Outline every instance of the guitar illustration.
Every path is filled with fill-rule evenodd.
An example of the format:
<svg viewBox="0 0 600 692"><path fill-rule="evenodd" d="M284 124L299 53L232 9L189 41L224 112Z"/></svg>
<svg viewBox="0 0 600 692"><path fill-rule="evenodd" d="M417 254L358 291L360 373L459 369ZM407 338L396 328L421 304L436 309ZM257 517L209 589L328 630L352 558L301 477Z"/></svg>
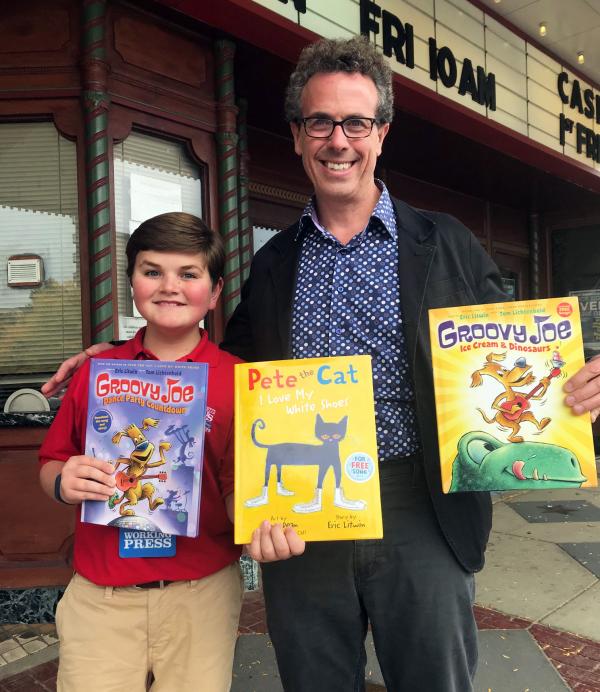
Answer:
<svg viewBox="0 0 600 692"><path fill-rule="evenodd" d="M505 401L500 404L500 407L503 411L505 417L511 421L515 421L521 416L522 412L530 408L531 405L529 400L537 395L543 389L548 387L541 380L531 391L524 395L517 392L514 393L514 399ZM548 381L558 376L561 372L560 367L554 367L546 377Z"/></svg>
<svg viewBox="0 0 600 692"><path fill-rule="evenodd" d="M508 442L522 442L524 438L519 434L522 424L526 422L532 424L541 432L551 422L551 418L547 417L538 420L531 410L530 399L539 400L544 396L550 384L551 380L559 375L565 363L561 358L559 352L555 351L552 357L552 366L548 375L541 378L538 384L528 393L524 395L514 390L518 387L522 387L533 383L536 379L531 371L531 366L524 357L518 357L511 369L502 364L506 357L505 353L488 353L484 366L472 373L471 387L481 386L484 377L490 377L502 385L504 391L495 398L491 405L495 411L491 419L480 407L476 409L488 424L496 423L502 428L509 429Z"/></svg>
<svg viewBox="0 0 600 692"><path fill-rule="evenodd" d="M168 476L167 472L160 472L157 474L137 476L128 474L122 471L118 471L115 477L117 489L124 493L132 488L136 487L139 481L147 479L157 479L161 482L166 482Z"/></svg>

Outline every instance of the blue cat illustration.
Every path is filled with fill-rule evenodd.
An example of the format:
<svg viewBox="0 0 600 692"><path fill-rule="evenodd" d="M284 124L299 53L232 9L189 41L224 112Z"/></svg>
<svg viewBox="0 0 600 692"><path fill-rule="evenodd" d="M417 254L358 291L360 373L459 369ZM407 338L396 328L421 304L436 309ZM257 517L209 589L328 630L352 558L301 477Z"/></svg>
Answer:
<svg viewBox="0 0 600 692"><path fill-rule="evenodd" d="M347 415L337 423L325 422L317 413L315 427L315 435L321 444L311 444L288 442L273 444L265 444L256 440L256 428L263 429L267 426L262 419L255 420L251 429L252 441L257 447L267 449L265 468L264 484L260 495L245 501L246 507L258 507L268 503L268 485L272 466L277 468L277 494L283 496L294 496L293 492L284 487L281 476L283 466L308 466L315 465L319 467L317 484L314 497L310 502L295 504L292 509L298 513L310 513L322 510L322 486L325 477L330 468L334 471L335 482L334 505L340 508L350 510L365 510L366 502L359 500L349 500L345 498L341 484L341 465L339 453L339 443L345 437L347 428Z"/></svg>

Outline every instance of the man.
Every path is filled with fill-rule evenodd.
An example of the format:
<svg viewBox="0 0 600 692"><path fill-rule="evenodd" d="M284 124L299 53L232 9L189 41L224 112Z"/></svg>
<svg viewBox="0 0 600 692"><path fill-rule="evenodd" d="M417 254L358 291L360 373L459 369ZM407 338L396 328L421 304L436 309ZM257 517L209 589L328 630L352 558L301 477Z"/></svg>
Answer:
<svg viewBox="0 0 600 692"><path fill-rule="evenodd" d="M248 552L263 564L263 583L269 628L285 690L306 692L315 689L343 692L364 690L365 636L369 622L387 689L396 691L463 692L471 689L477 658L477 632L472 611L475 571L481 569L491 522L491 505L488 493L441 494L427 308L504 300L497 269L471 233L455 219L443 214L418 211L392 197L373 173L393 116L392 75L383 58L362 38L325 40L305 48L290 81L285 107L297 151L316 193L297 224L276 235L255 257L240 303L227 326L223 347L248 361L364 353L372 354L384 530L383 540L304 543L292 530L264 522L255 533ZM593 378L600 373L600 360L573 377L568 402L577 414L600 406L600 389ZM64 367L49 386L63 379Z"/></svg>
<svg viewBox="0 0 600 692"><path fill-rule="evenodd" d="M304 50L289 84L286 105L296 150L316 193L297 225L276 236L256 257L240 303L227 328L223 347L247 360L371 353L373 359L384 534L383 540L308 544L304 553L288 561L264 562L263 581L269 628L285 690L323 689L345 691L363 689L365 656L363 643L369 621L382 671L388 690L464 691L470 689L477 658L477 632L472 611L474 592L473 572L483 566L483 553L491 524L491 503L488 493L443 496L441 491L426 308L504 300L496 268L474 237L456 220L444 215L419 212L390 197L384 185L374 179L374 170L393 116L392 76L382 56L364 39L322 41ZM278 555L269 545L270 527L264 524L249 549L254 558L265 561ZM292 551L299 552L294 535L290 537Z"/></svg>
<svg viewBox="0 0 600 692"><path fill-rule="evenodd" d="M316 193L297 224L278 235L256 256L238 308L228 324L223 347L247 360L371 353L373 359L384 534L382 541L313 542L291 560L276 560L302 550L297 538L263 524L250 546L250 555L263 562L263 583L269 628L285 690L312 690L364 690L364 640L368 620L388 690L462 692L471 689L477 658L477 632L472 610L474 595L473 572L481 569L492 517L489 493L441 494L427 308L504 301L497 269L473 235L455 219L443 214L420 212L389 196L384 184L374 179L374 170L393 116L392 76L382 56L363 38L347 41L321 41L304 49L288 87L286 110L296 149Z"/></svg>

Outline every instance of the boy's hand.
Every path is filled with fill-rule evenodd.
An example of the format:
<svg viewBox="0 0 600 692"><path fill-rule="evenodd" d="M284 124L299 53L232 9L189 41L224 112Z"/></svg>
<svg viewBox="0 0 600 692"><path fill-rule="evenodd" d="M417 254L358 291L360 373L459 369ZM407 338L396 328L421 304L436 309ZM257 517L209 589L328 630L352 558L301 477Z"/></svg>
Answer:
<svg viewBox="0 0 600 692"><path fill-rule="evenodd" d="M593 423L600 413L600 356L596 356L585 364L582 368L565 383L563 388L567 395L565 399L565 403L572 408L573 413L578 415L589 411Z"/></svg>
<svg viewBox="0 0 600 692"><path fill-rule="evenodd" d="M85 500L95 500L106 501L115 491L115 480L114 475L115 467L109 462L84 455L70 457L62 469L60 492L62 499L66 502L72 504L78 504Z"/></svg>
<svg viewBox="0 0 600 692"><path fill-rule="evenodd" d="M270 562L278 560L287 559L293 556L301 555L305 549L305 541L299 537L293 528L289 527L283 529L280 524L271 525L266 519L253 533L251 543L245 546L247 554L255 560L259 562Z"/></svg>
<svg viewBox="0 0 600 692"><path fill-rule="evenodd" d="M85 362L87 358L100 353L112 347L108 342L103 342L89 347L84 351L78 353L64 361L59 367L57 371L41 388L41 392L48 398L58 395L61 398L68 384L75 371Z"/></svg>

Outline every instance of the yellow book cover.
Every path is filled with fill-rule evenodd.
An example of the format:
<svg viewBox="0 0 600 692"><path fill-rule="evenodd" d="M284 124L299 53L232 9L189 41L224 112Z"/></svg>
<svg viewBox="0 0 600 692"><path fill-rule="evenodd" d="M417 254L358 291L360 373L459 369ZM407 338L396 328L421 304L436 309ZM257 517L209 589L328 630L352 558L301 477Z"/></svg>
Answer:
<svg viewBox="0 0 600 692"><path fill-rule="evenodd" d="M435 309L429 310L430 330L442 482L444 492L488 490L523 490L598 486L590 415L575 416L564 403L563 381L578 371L584 363L579 307L577 298L569 297Z"/></svg>
<svg viewBox="0 0 600 692"><path fill-rule="evenodd" d="M237 364L235 368L235 543L248 543L254 530L265 520L293 527L304 540L327 540L381 538L383 534L380 499L371 361L371 356L361 355Z"/></svg>

